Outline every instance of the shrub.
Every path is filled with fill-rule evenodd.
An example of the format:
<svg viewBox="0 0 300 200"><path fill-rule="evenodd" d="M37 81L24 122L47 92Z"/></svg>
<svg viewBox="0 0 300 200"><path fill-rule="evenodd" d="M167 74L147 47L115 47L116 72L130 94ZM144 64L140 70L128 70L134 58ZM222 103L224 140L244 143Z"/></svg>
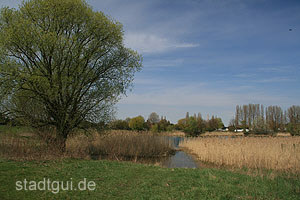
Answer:
<svg viewBox="0 0 300 200"><path fill-rule="evenodd" d="M159 128L158 124L155 124L151 126L150 131L154 133L158 133L159 132Z"/></svg>
<svg viewBox="0 0 300 200"><path fill-rule="evenodd" d="M127 121L123 120L114 120L116 121L112 121L109 125L109 128L115 130L127 130L131 129L129 127L129 123Z"/></svg>
<svg viewBox="0 0 300 200"><path fill-rule="evenodd" d="M129 123L129 127L133 130L137 130L139 131L144 129L144 123L145 121L143 117L142 116L139 116L135 117L131 119L130 119Z"/></svg>
<svg viewBox="0 0 300 200"><path fill-rule="evenodd" d="M287 130L291 133L292 136L299 136L300 134L300 123L290 123L288 126Z"/></svg>
<svg viewBox="0 0 300 200"><path fill-rule="evenodd" d="M184 132L187 133L192 136L196 136L200 134L201 132L201 130L197 121L194 117L189 117L189 119L187 121L186 127L184 128Z"/></svg>

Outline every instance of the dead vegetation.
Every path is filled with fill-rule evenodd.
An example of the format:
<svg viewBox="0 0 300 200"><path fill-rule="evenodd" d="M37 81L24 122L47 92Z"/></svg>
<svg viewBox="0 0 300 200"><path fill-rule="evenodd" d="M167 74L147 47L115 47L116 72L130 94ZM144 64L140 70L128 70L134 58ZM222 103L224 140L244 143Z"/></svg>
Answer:
<svg viewBox="0 0 300 200"><path fill-rule="evenodd" d="M34 133L23 135L25 134L0 134L1 139L0 142L0 157L18 160L43 160L63 158L68 157L72 158L95 159L99 159L104 158L118 160L134 160L136 161L140 159L160 157L166 156L174 152L170 141L162 137L153 134L127 131L108 131L99 133L93 130L86 133L80 132L74 134L67 139L66 146L66 152L62 153L56 147L55 141L50 135L50 133L38 134Z"/></svg>
<svg viewBox="0 0 300 200"><path fill-rule="evenodd" d="M261 168L268 169L281 170L295 172L300 172L300 137L263 137L259 138L255 137L229 138L231 137L224 138L215 137L211 138L190 138L185 140L180 146L189 149L194 154L195 154L200 161L211 163L221 166L225 165L240 168L244 167L257 169Z"/></svg>

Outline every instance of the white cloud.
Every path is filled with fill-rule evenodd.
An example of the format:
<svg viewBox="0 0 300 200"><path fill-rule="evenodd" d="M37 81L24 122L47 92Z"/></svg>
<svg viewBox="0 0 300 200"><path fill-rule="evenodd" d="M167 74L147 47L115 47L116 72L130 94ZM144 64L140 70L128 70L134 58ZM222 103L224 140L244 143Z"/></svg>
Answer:
<svg viewBox="0 0 300 200"><path fill-rule="evenodd" d="M143 67L152 68L169 67L172 67L179 66L184 63L184 59L179 58L177 59L153 59L144 61L143 65L145 66Z"/></svg>
<svg viewBox="0 0 300 200"><path fill-rule="evenodd" d="M179 43L175 41L173 41L164 37L159 36L154 34L142 33L127 33L129 34L125 34L125 45L130 48L134 49L141 53L159 53L169 51L180 48L192 48L200 46L198 44L188 43Z"/></svg>
<svg viewBox="0 0 300 200"><path fill-rule="evenodd" d="M188 43L182 43L180 44L175 44L174 47L179 48L192 48L200 46L198 44Z"/></svg>

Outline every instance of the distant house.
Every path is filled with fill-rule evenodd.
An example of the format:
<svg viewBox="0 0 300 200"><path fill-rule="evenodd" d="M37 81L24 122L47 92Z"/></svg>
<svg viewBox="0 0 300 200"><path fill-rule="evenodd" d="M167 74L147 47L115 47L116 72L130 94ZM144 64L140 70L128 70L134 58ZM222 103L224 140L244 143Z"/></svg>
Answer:
<svg viewBox="0 0 300 200"><path fill-rule="evenodd" d="M237 130L236 128L234 132L244 132L244 129L238 128ZM249 132L249 129L245 129L246 132Z"/></svg>
<svg viewBox="0 0 300 200"><path fill-rule="evenodd" d="M229 131L229 128L228 127L225 127L217 129L217 131L225 132Z"/></svg>
<svg viewBox="0 0 300 200"><path fill-rule="evenodd" d="M229 127L224 127L223 126L222 131L225 132L229 131Z"/></svg>

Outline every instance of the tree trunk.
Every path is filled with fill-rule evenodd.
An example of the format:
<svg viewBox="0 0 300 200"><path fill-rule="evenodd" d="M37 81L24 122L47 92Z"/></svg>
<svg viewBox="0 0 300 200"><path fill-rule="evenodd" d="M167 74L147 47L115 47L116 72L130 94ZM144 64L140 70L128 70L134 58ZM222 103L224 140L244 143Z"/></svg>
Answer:
<svg viewBox="0 0 300 200"><path fill-rule="evenodd" d="M56 144L58 149L62 154L65 153L66 149L66 142L67 138L62 136L58 136L56 140Z"/></svg>
<svg viewBox="0 0 300 200"><path fill-rule="evenodd" d="M66 149L66 142L68 135L69 132L65 129L66 130L61 129L57 129L56 143L57 147L62 154L65 153Z"/></svg>

